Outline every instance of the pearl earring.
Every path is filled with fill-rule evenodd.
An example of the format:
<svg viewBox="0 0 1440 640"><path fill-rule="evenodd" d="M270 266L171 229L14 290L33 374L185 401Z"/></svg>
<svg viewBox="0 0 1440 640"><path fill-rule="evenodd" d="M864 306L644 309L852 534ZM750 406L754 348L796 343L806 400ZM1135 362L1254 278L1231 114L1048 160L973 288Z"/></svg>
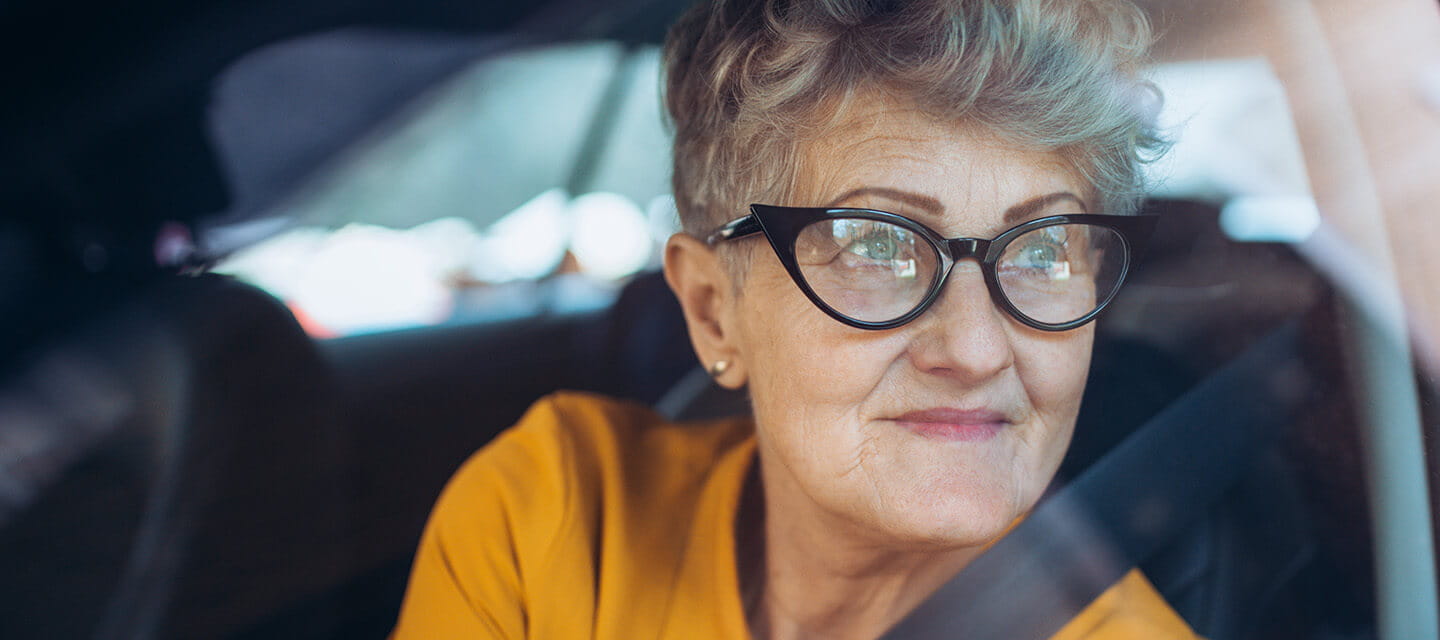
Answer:
<svg viewBox="0 0 1440 640"><path fill-rule="evenodd" d="M717 378L725 373L729 368L730 364L728 360L718 360L711 365L708 370L709 375L713 378Z"/></svg>

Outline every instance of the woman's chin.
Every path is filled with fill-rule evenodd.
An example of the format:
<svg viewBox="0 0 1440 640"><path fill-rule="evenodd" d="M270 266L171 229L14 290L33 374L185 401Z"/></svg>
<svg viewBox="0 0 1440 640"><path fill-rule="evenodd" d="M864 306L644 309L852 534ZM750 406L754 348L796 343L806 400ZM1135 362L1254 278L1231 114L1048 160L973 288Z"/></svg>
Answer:
<svg viewBox="0 0 1440 640"><path fill-rule="evenodd" d="M1014 457L985 455L990 452L952 450L938 456L899 456L885 461L886 469L872 467L869 479L875 482L869 486L873 523L884 523L883 528L904 539L956 546L985 544L1003 535L1039 498L1047 481L1042 464L1018 464Z"/></svg>
<svg viewBox="0 0 1440 640"><path fill-rule="evenodd" d="M988 544L1004 535L1029 508L1015 497L1017 492L1006 490L1002 487L993 485L985 487L975 487L964 493L945 491L888 500L878 520L887 523L886 530L897 542L933 548L963 548Z"/></svg>

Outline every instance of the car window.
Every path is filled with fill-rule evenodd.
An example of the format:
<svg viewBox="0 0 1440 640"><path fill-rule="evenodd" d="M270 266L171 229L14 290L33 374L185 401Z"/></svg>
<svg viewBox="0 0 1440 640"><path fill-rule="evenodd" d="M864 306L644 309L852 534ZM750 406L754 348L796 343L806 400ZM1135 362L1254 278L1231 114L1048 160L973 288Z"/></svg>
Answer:
<svg viewBox="0 0 1440 640"><path fill-rule="evenodd" d="M427 59L449 54L451 69L404 100L389 96L394 111L377 118L290 192L268 204L260 220L211 231L219 241L246 232L275 235L228 256L216 269L255 282L288 302L318 333L329 334L600 308L613 301L616 285L639 270L658 266L660 244L677 228L668 183L668 138L658 110L658 49L604 41L523 46L497 53L464 49L456 42L341 32L277 44L240 60L220 79L212 123L233 175L264 194L266 157L248 149L253 131L270 127L260 120L278 68L290 83L303 85L310 76L344 87L332 59L382 58L396 49ZM306 96L305 106L320 113L341 97L331 90ZM372 68L355 62L340 69L358 77L348 84L365 85ZM293 103L268 112L269 119L294 127Z"/></svg>
<svg viewBox="0 0 1440 640"><path fill-rule="evenodd" d="M679 229L670 180L670 130L661 113L660 38L684 3L654 2L577 19L569 2L535 7L531 24L426 29L403 17L319 20L239 42L211 22L167 25L194 54L160 62L127 49L139 74L95 61L74 81L98 106L30 122L56 150L29 158L43 180L17 168L1 193L19 214L0 221L0 306L11 320L0 384L0 546L13 569L0 578L0 637L384 637L395 622L422 526L453 471L545 395L567 388L627 398L679 418L746 413L745 395L720 391L698 364L678 306L659 272L665 240ZM1135 98L1159 123L1169 149L1146 167L1146 212L1161 220L1127 287L1102 316L1077 433L1050 496L1076 486L1151 425L1228 434L1199 409L1187 418L1156 419L1189 400L1244 423L1245 389L1193 395L1216 381L1261 379L1284 418L1222 460L1235 464L1205 499L1119 503L1109 520L1080 507L1028 542L1047 553L1070 526L1111 572L1137 567L1190 626L1208 638L1436 638L1435 523L1440 404L1440 221L1433 167L1440 141L1440 18L1431 2L1213 4L1141 1L1157 31L1153 64L1144 72L1159 93ZM179 179L212 158L229 201L199 209L155 184L116 179L159 202L143 214L115 205L91 175L129 176L129 161ZM159 112L192 99L205 154L176 143L124 161L94 150L134 124L185 120ZM1103 479L1140 496L1170 496L1214 478L1159 469ZM1044 617L1020 597L990 594L988 613L1005 622ZM150 78L149 91L183 82L184 101L103 92ZM1135 554L1111 524L1167 531ZM225 59L205 74L181 63ZM1287 346L1256 361L1278 335Z"/></svg>

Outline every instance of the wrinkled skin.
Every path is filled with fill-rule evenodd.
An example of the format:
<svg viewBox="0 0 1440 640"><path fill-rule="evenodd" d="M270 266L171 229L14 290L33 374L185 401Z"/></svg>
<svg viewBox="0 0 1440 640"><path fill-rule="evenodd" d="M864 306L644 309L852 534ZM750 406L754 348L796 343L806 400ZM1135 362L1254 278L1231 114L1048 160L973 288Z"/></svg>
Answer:
<svg viewBox="0 0 1440 640"><path fill-rule="evenodd" d="M682 235L667 250L667 275L682 301L698 355L706 365L722 359L731 365L717 380L728 387L748 386L756 420L766 517L767 598L785 598L785 580L808 584L807 602L819 607L828 585L844 590L852 608L903 609L942 582L1035 505L1056 471L1069 444L1084 387L1093 339L1093 325L1057 334L1028 328L994 305L974 260L959 263L936 304L916 320L898 329L871 331L844 326L815 307L791 280L762 237L713 248ZM887 101L875 100L849 117L849 124L805 145L799 201L771 204L876 208L912 217L947 236L990 237L1028 218L1087 211L1087 188L1057 155L1022 150ZM997 434L979 441L939 437L898 418L908 413L937 408L989 411L1002 416ZM727 268L724 259L744 260L740 269ZM824 614L792 612L797 619Z"/></svg>

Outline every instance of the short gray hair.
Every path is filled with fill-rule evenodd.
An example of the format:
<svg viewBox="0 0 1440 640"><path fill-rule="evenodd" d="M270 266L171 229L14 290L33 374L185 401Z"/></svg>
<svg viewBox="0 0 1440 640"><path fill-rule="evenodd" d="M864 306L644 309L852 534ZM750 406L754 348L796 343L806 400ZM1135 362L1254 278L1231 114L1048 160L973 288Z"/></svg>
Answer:
<svg viewBox="0 0 1440 640"><path fill-rule="evenodd" d="M701 0L672 27L665 46L666 107L674 133L674 193L683 228L697 236L742 213L747 202L784 203L796 191L800 142L826 132L860 88L878 88L946 121L979 125L1009 143L1059 154L1092 189L1102 212L1126 214L1136 210L1142 190L1139 165L1164 147L1153 126L1159 91L1138 77L1152 36L1144 13L1123 0Z"/></svg>

